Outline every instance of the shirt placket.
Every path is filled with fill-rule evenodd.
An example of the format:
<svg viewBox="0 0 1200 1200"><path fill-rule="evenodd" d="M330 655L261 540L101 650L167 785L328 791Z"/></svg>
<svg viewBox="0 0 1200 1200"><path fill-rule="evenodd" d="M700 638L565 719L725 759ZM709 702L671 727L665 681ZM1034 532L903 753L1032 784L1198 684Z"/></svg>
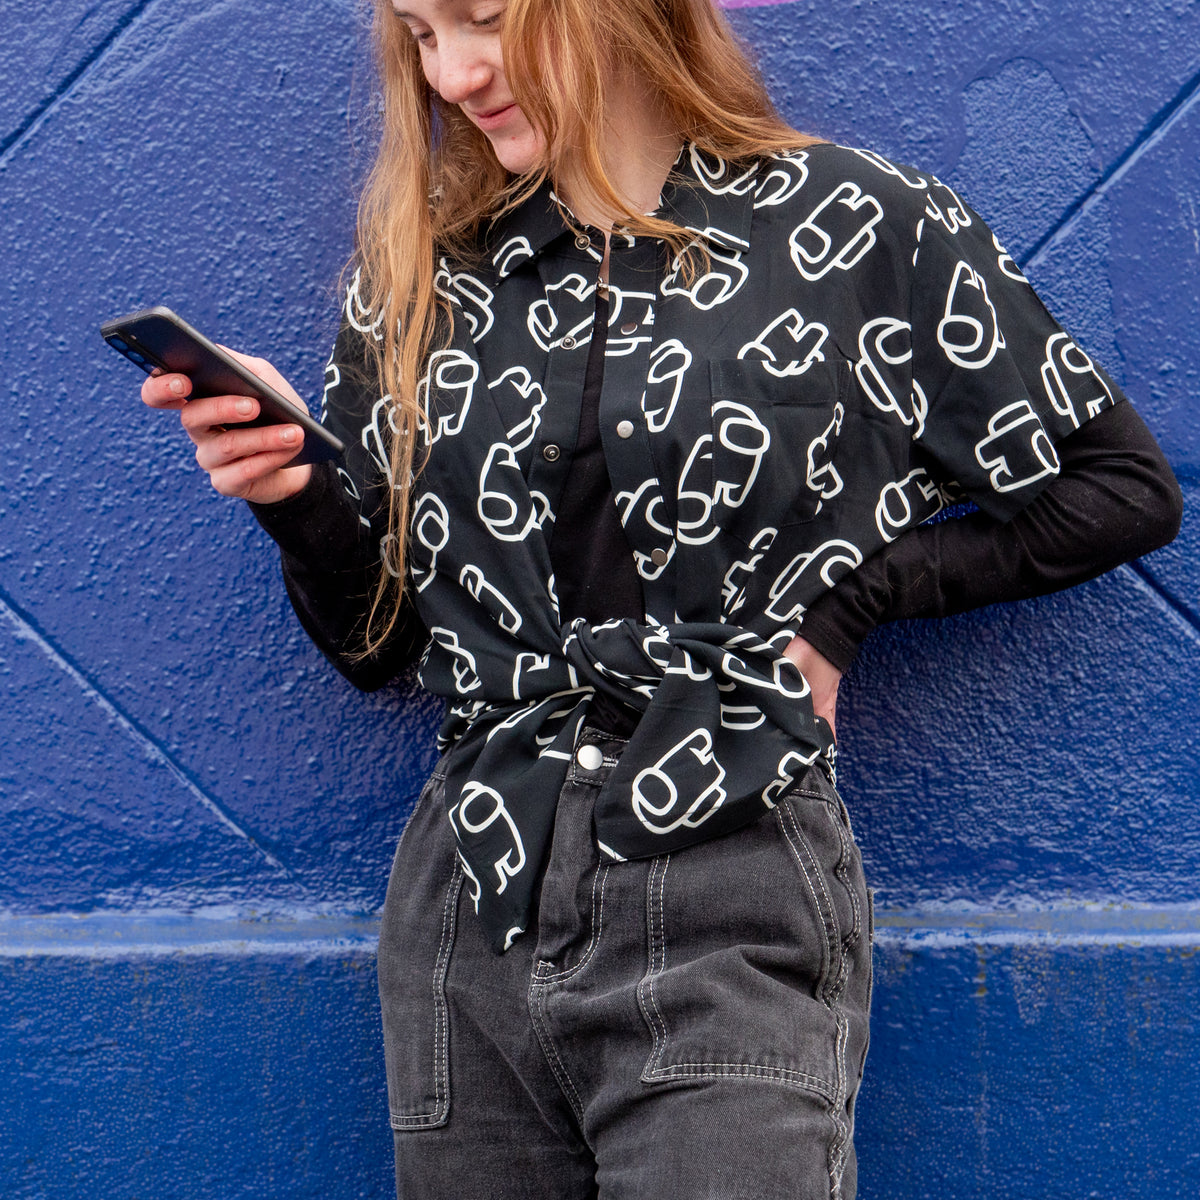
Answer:
<svg viewBox="0 0 1200 1200"><path fill-rule="evenodd" d="M530 462L528 478L530 489L545 496L553 513L557 511L578 437L580 409L594 319L599 268L599 253L589 253L590 242L578 235L561 251L546 250L537 260L539 294L530 301L525 316L530 333L547 355L542 385L547 401Z"/></svg>
<svg viewBox="0 0 1200 1200"><path fill-rule="evenodd" d="M654 332L660 247L655 241L614 238L610 258L610 321L603 385L599 408L601 439L616 502L642 584L647 614L657 621L671 621L673 613L673 562L675 551L673 508L662 492L641 400L647 386Z"/></svg>

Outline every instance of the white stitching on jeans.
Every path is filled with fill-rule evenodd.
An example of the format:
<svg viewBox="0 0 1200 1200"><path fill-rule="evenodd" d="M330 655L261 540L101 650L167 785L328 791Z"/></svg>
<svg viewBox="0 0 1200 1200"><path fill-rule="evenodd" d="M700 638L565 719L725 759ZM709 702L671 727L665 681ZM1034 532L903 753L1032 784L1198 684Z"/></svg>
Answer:
<svg viewBox="0 0 1200 1200"><path fill-rule="evenodd" d="M835 985L831 988L830 973L840 975L843 969L841 949L841 936L837 924L835 911L814 853L800 829L793 811L784 805L775 810L789 848L808 885L824 926L826 935L827 964L819 984L819 991L826 1005L837 994ZM804 859L814 868L811 875ZM791 825L792 834L788 832L786 825Z"/></svg>
<svg viewBox="0 0 1200 1200"><path fill-rule="evenodd" d="M834 1137L830 1144L829 1159L829 1169L831 1185L831 1200L841 1200L841 1186L851 1138L851 1130L845 1114L847 1090L847 1076L845 1060L848 1037L848 1023L844 1013L839 1007L831 1005L830 1009L835 1019L837 1031L835 1055L836 1073L835 1094L831 1100L829 1113L834 1129Z"/></svg>
<svg viewBox="0 0 1200 1200"><path fill-rule="evenodd" d="M541 968L552 965L544 960L540 960L535 967L538 982L544 984L566 980L585 967L597 948L599 943L604 921L604 911L605 891L610 863L604 862L599 865L593 880L592 899L592 929L588 945L577 963L563 971L552 974L543 974Z"/></svg>
<svg viewBox="0 0 1200 1200"><path fill-rule="evenodd" d="M837 970L821 989L822 998L836 1022L834 1065L835 1071L834 1092L830 1099L828 1114L835 1130L828 1154L832 1200L838 1200L852 1132L845 1112L848 1084L845 1058L848 1041L848 1023L844 1013L837 1003L848 977L847 947L855 943L860 925L860 909L853 891L848 882L847 867L850 844L846 829L837 818L828 800L822 797L820 801L838 836L839 857L834 870L850 900L853 916L851 930L844 938L837 926L835 911L822 878L821 887L830 908L827 930L833 932L829 947L837 951ZM801 866L799 847L803 847L805 855L811 859L820 879L818 864L792 810L786 809L787 819L795 835L795 842L789 835L788 840ZM783 807L777 810L782 815Z"/></svg>
<svg viewBox="0 0 1200 1200"><path fill-rule="evenodd" d="M434 1041L434 1070L436 1103L433 1112L407 1115L389 1114L391 1128L397 1130L436 1127L445 1121L449 1108L448 1018L445 996L445 981L456 925L457 903L463 879L462 868L456 855L455 862L443 912L442 936L433 974L435 1034Z"/></svg>
<svg viewBox="0 0 1200 1200"><path fill-rule="evenodd" d="M834 871L849 899L852 911L852 928L842 936L842 946L841 965L836 994L840 996L848 979L849 965L847 952L854 948L861 937L862 915L856 892L850 884L848 871L853 845L852 833L848 829L837 817L831 805L827 807L838 834L840 851Z"/></svg>
<svg viewBox="0 0 1200 1200"><path fill-rule="evenodd" d="M732 1078L760 1079L815 1092L829 1104L834 1100L829 1082L816 1076L789 1068L728 1062L705 1062L675 1063L668 1067L658 1065L666 1049L668 1030L655 993L655 981L666 969L665 912L665 881L670 855L654 859L647 885L648 895L650 969L638 986L637 993L640 1005L652 1033L653 1041L651 1053L641 1077L644 1082L650 1083L673 1079Z"/></svg>
<svg viewBox="0 0 1200 1200"><path fill-rule="evenodd" d="M601 863L593 879L592 900L592 930L588 945L578 963L566 970L551 975L543 974L542 969L551 964L541 959L535 965L531 979L528 1002L534 1029L543 1052L556 1078L578 1117L582 1120L583 1108L579 1093L544 1021L544 1011L548 984L566 980L584 968L598 947L604 922L604 903L609 864Z"/></svg>
<svg viewBox="0 0 1200 1200"><path fill-rule="evenodd" d="M583 1105L579 1094L544 1023L544 1011L546 996L546 986L534 975L531 980L527 1003L530 1011L533 1026L544 1056L579 1120L583 1120Z"/></svg>

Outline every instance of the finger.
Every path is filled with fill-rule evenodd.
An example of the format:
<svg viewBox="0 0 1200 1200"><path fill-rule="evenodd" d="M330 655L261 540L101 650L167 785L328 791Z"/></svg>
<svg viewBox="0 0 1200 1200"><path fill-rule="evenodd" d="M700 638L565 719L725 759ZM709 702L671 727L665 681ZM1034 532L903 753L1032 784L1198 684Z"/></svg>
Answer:
<svg viewBox="0 0 1200 1200"><path fill-rule="evenodd" d="M295 390L280 373L269 360L239 352L222 345L220 348L300 409L307 412L307 406Z"/></svg>
<svg viewBox="0 0 1200 1200"><path fill-rule="evenodd" d="M196 460L202 468L212 474L234 464L265 455L277 455L276 467L281 465L298 453L303 444L303 430L295 425L272 425L249 428L234 428L199 436L197 441Z"/></svg>
<svg viewBox="0 0 1200 1200"><path fill-rule="evenodd" d="M299 450L299 444L292 444L287 449L260 453L240 458L209 471L210 482L215 490L225 496L237 498L251 497L256 487L260 482L287 465Z"/></svg>
<svg viewBox="0 0 1200 1200"><path fill-rule="evenodd" d="M231 348L222 344L218 344L220 349L260 378L269 381L274 385L274 381L282 378L279 373L267 359L261 357L249 355Z"/></svg>
<svg viewBox="0 0 1200 1200"><path fill-rule="evenodd" d="M181 422L194 441L217 427L229 425L238 425L255 418L260 410L258 402L252 398L236 396L217 396L191 401L181 412Z"/></svg>
<svg viewBox="0 0 1200 1200"><path fill-rule="evenodd" d="M164 373L146 377L141 387L141 398L148 406L163 409L181 409L191 392L191 383L187 376L176 373Z"/></svg>

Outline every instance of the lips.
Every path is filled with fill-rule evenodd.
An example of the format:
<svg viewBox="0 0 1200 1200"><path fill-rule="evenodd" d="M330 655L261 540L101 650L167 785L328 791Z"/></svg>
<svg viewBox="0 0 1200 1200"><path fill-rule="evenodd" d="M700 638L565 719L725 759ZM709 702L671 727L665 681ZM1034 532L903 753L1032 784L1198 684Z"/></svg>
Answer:
<svg viewBox="0 0 1200 1200"><path fill-rule="evenodd" d="M469 118L482 130L486 132L501 127L518 111L518 107L514 102L482 112L468 112Z"/></svg>

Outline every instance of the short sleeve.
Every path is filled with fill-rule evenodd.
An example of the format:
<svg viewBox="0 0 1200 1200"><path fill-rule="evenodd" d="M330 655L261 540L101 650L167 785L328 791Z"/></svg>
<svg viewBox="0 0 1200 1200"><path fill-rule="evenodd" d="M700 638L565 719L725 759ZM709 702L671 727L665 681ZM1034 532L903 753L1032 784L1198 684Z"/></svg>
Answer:
<svg viewBox="0 0 1200 1200"><path fill-rule="evenodd" d="M1056 444L1095 415L1124 398L1116 387L1053 318L988 226L947 187L934 181L929 189L914 262L911 299L913 397L918 429L913 437L944 479L956 482L983 511L1005 520L1027 505L1059 472Z"/></svg>

